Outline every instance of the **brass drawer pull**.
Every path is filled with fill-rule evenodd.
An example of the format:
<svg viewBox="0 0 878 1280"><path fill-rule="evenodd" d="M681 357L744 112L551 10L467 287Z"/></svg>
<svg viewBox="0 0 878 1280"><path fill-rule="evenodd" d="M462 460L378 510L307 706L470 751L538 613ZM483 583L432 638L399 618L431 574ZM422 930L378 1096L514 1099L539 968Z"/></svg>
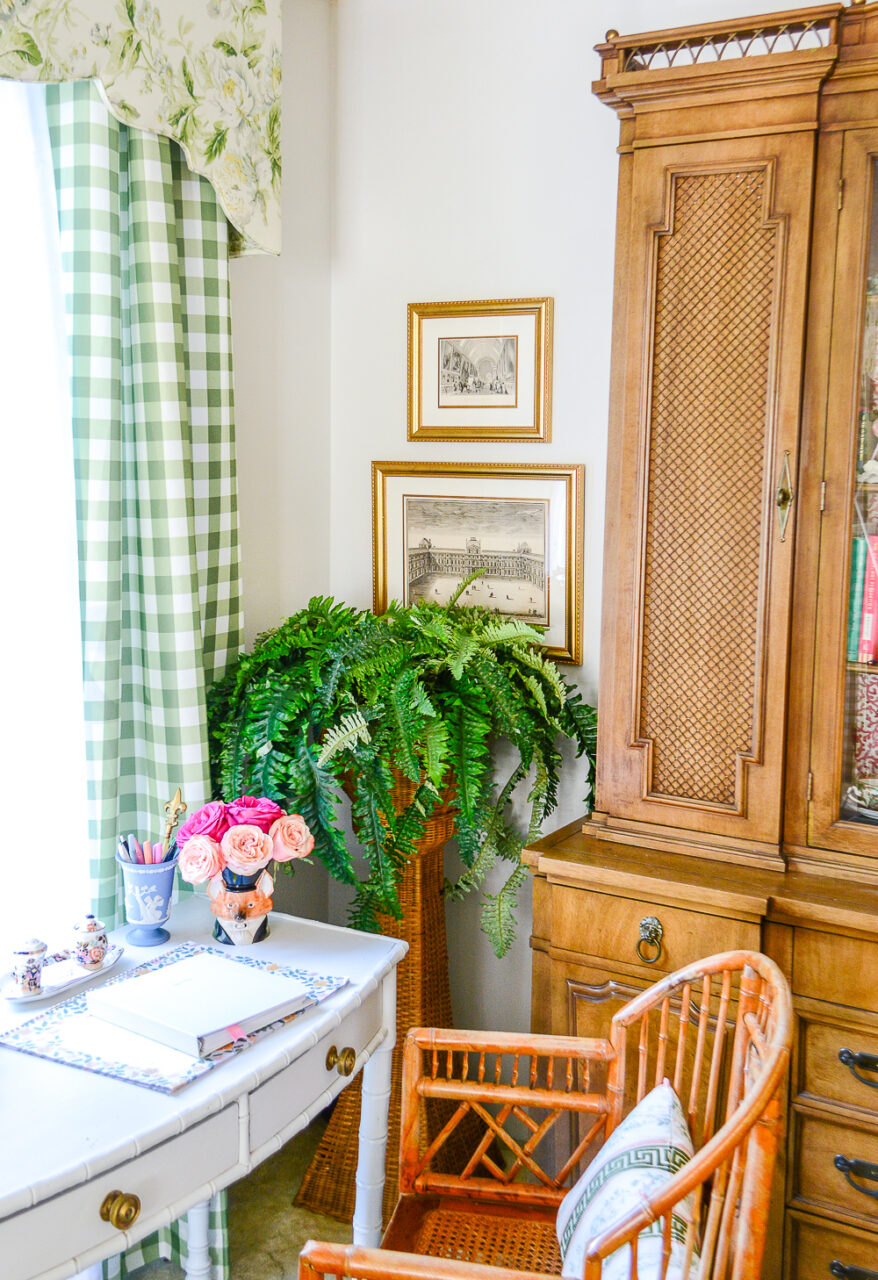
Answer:
<svg viewBox="0 0 878 1280"><path fill-rule="evenodd" d="M857 1068L869 1072L878 1073L878 1057L860 1052L855 1053L847 1048L840 1050L838 1056L840 1061L847 1066L855 1078L869 1087L878 1088L878 1080L871 1080L860 1074Z"/></svg>
<svg viewBox="0 0 878 1280"><path fill-rule="evenodd" d="M829 1272L839 1280L878 1280L878 1272L868 1270L855 1266L851 1266L845 1265L835 1259L829 1266Z"/></svg>
<svg viewBox="0 0 878 1280"><path fill-rule="evenodd" d="M635 947L636 954L641 961L647 964L653 964L657 962L661 954L661 940L663 936L663 927L659 919L653 916L648 916L640 921L640 935ZM654 948L654 954L650 955L644 951L644 947Z"/></svg>
<svg viewBox="0 0 878 1280"><path fill-rule="evenodd" d="M855 1190L872 1198L878 1200L878 1190L873 1190L859 1185L853 1178L862 1178L878 1183L878 1165L868 1162L855 1159L849 1159L842 1155L837 1155L834 1160L835 1167L841 1171L848 1182Z"/></svg>
<svg viewBox="0 0 878 1280"><path fill-rule="evenodd" d="M356 1062L356 1050L352 1047L344 1047L339 1051L333 1044L327 1052L326 1061L327 1070L337 1069L339 1074L346 1077L352 1075Z"/></svg>
<svg viewBox="0 0 878 1280"><path fill-rule="evenodd" d="M134 1224L139 1214L141 1203L139 1197L133 1194L114 1190L106 1195L100 1207L100 1216L103 1221L108 1221L115 1228L121 1231L125 1231Z"/></svg>

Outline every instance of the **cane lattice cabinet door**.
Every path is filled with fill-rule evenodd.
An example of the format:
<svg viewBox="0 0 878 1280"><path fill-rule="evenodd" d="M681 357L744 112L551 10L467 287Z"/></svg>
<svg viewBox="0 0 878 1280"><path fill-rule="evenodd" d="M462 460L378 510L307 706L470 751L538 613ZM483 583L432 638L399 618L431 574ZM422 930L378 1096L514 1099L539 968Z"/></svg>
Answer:
<svg viewBox="0 0 878 1280"><path fill-rule="evenodd" d="M596 1035L631 991L697 956L744 946L762 949L780 963L793 988L797 1020L786 1113L786 1139L764 1272L765 1280L878 1280L878 3L815 5L779 14L627 36L607 33L594 91L620 118L619 181L595 813L534 845L533 1023L536 1030Z"/></svg>

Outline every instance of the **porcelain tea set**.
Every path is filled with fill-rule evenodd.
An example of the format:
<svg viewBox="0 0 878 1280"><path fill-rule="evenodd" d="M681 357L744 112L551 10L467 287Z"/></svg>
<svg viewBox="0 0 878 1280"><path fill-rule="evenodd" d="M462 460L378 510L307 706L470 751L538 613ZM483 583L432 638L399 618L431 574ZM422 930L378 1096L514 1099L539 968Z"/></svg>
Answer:
<svg viewBox="0 0 878 1280"><path fill-rule="evenodd" d="M91 914L87 914L74 924L70 957L85 972L95 972L103 968L109 945L107 931L104 923ZM42 972L47 950L46 942L35 938L24 941L12 950L12 982L14 992L21 996L34 996L40 993L42 986Z"/></svg>

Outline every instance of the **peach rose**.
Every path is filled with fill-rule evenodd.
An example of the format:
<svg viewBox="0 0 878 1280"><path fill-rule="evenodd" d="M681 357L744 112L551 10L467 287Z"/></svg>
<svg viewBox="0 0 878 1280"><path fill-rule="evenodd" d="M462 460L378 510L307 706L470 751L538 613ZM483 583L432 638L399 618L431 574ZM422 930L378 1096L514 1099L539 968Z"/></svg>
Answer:
<svg viewBox="0 0 878 1280"><path fill-rule="evenodd" d="M179 854L178 865L182 878L192 884L204 883L221 873L224 863L221 849L216 840L206 834L194 834L189 837Z"/></svg>
<svg viewBox="0 0 878 1280"><path fill-rule="evenodd" d="M314 848L314 837L300 814L290 814L280 818L272 824L269 834L273 842L273 856L277 861L282 862L307 857Z"/></svg>
<svg viewBox="0 0 878 1280"><path fill-rule="evenodd" d="M271 837L257 826L250 824L240 824L230 828L223 837L221 846L226 866L233 872L240 875L251 875L266 866L273 856L273 847Z"/></svg>

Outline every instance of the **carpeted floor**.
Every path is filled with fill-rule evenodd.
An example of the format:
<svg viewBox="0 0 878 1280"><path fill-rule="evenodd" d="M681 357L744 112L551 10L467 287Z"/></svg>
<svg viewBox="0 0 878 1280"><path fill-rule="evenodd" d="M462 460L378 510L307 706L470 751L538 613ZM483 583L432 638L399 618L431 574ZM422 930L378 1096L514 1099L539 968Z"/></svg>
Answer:
<svg viewBox="0 0 878 1280"><path fill-rule="evenodd" d="M351 1242L351 1226L294 1206L293 1199L325 1126L325 1119L319 1118L310 1127L229 1190L230 1280L293 1280L297 1275L298 1252L308 1238ZM174 1264L159 1261L132 1273L131 1280L184 1280L184 1272Z"/></svg>

